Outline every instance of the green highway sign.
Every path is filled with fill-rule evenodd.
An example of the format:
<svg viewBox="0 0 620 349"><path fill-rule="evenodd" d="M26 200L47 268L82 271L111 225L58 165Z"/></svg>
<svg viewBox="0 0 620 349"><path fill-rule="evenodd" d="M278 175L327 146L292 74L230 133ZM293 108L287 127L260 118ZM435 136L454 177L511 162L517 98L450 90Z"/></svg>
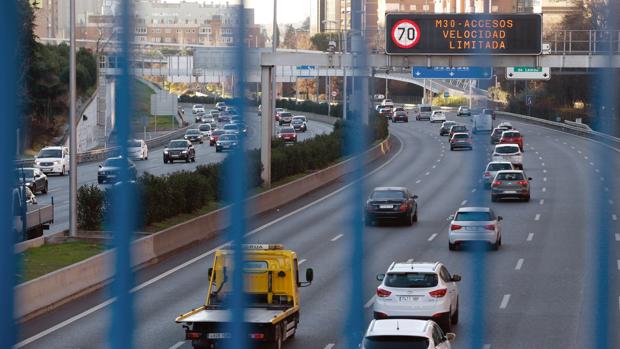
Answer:
<svg viewBox="0 0 620 349"><path fill-rule="evenodd" d="M525 67L521 66L523 67L514 67L514 72L522 72L524 73L529 72L534 73L543 72L543 68L541 67Z"/></svg>
<svg viewBox="0 0 620 349"><path fill-rule="evenodd" d="M515 67L506 67L506 78L510 80L515 80L513 79L522 80L548 80L551 78L550 69L549 67L532 67L519 66Z"/></svg>

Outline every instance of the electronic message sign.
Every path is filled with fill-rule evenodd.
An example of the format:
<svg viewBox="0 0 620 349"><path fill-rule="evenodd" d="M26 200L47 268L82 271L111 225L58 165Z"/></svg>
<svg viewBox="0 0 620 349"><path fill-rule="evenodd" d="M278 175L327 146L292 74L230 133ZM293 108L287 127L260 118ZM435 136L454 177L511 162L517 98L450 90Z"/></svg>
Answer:
<svg viewBox="0 0 620 349"><path fill-rule="evenodd" d="M428 55L479 55L483 54L498 55L540 55L542 48L542 16L538 14L430 14L408 13L387 13L386 18L386 54L413 55L417 54Z"/></svg>

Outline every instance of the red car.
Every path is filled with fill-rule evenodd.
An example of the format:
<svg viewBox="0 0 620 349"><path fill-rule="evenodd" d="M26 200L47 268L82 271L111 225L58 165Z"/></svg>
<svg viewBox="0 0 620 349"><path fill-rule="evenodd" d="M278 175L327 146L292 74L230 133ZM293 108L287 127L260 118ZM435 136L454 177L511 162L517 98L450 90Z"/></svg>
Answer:
<svg viewBox="0 0 620 349"><path fill-rule="evenodd" d="M277 138L282 140L285 142L296 142L297 140L297 135L293 127L283 127L278 130L277 134Z"/></svg>
<svg viewBox="0 0 620 349"><path fill-rule="evenodd" d="M393 115L393 112L391 108L383 108L379 109L379 115L386 118L391 119Z"/></svg>
<svg viewBox="0 0 620 349"><path fill-rule="evenodd" d="M408 122L408 116L407 112L403 111L395 111L394 115L392 117L392 121L393 123L398 122Z"/></svg>
<svg viewBox="0 0 620 349"><path fill-rule="evenodd" d="M223 130L217 129L213 131L212 131L209 141L210 146L214 146L218 140L221 135L225 134L225 131Z"/></svg>
<svg viewBox="0 0 620 349"><path fill-rule="evenodd" d="M508 130L503 132L499 142L501 144L517 144L522 152L524 151L524 147L523 145L524 143L522 134L518 131L514 130Z"/></svg>

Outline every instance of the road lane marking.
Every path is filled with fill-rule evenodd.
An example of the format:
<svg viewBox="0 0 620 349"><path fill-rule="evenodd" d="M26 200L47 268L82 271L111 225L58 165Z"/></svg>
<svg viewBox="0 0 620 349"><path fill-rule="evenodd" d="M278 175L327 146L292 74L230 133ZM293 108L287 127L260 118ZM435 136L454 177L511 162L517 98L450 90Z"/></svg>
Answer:
<svg viewBox="0 0 620 349"><path fill-rule="evenodd" d="M523 258L522 258L518 260L516 266L515 265L515 270L521 270L522 266L523 266L524 260Z"/></svg>
<svg viewBox="0 0 620 349"><path fill-rule="evenodd" d="M616 214L612 214L611 216L613 221L617 221L617 219L618 219Z"/></svg>
<svg viewBox="0 0 620 349"><path fill-rule="evenodd" d="M576 151L579 153L577 154L582 154L582 151L580 150Z"/></svg>
<svg viewBox="0 0 620 349"><path fill-rule="evenodd" d="M601 171L599 169L595 169L595 172L598 173Z"/></svg>
<svg viewBox="0 0 620 349"><path fill-rule="evenodd" d="M476 188L472 189L471 193L472 192L473 193L475 193L477 189Z"/></svg>
<svg viewBox="0 0 620 349"><path fill-rule="evenodd" d="M334 242L341 238L343 235L344 234L340 234L336 236L331 239L332 242Z"/></svg>
<svg viewBox="0 0 620 349"><path fill-rule="evenodd" d="M428 176L430 175L430 172L426 172L425 175Z"/></svg>
<svg viewBox="0 0 620 349"><path fill-rule="evenodd" d="M604 181L605 180L604 177L601 176L600 179L600 181Z"/></svg>
<svg viewBox="0 0 620 349"><path fill-rule="evenodd" d="M615 236L615 240L620 242L620 233L616 233Z"/></svg>
<svg viewBox="0 0 620 349"><path fill-rule="evenodd" d="M460 205L461 206L462 206L466 205L468 201L467 200L463 200Z"/></svg>
<svg viewBox="0 0 620 349"><path fill-rule="evenodd" d="M543 169L543 173L547 173L547 170L545 169Z"/></svg>
<svg viewBox="0 0 620 349"><path fill-rule="evenodd" d="M411 263L415 260L412 258L411 258L407 260L406 263Z"/></svg>
<svg viewBox="0 0 620 349"><path fill-rule="evenodd" d="M364 307L367 308L371 307L374 303L375 299L375 295L374 295L365 303Z"/></svg>
<svg viewBox="0 0 620 349"><path fill-rule="evenodd" d="M433 233L428 239L429 242L433 241L438 235L437 233Z"/></svg>
<svg viewBox="0 0 620 349"><path fill-rule="evenodd" d="M421 183L421 180L418 179L415 183L417 184Z"/></svg>
<svg viewBox="0 0 620 349"><path fill-rule="evenodd" d="M541 216L540 214L536 214L534 219L535 221L539 221Z"/></svg>
<svg viewBox="0 0 620 349"><path fill-rule="evenodd" d="M543 158L539 156L539 160L543 160Z"/></svg>
<svg viewBox="0 0 620 349"><path fill-rule="evenodd" d="M542 161L541 166L544 167L545 165L544 161L543 163Z"/></svg>
<svg viewBox="0 0 620 349"><path fill-rule="evenodd" d="M331 344L327 344L324 348L325 349L331 349L335 347L335 344L333 343L329 343Z"/></svg>
<svg viewBox="0 0 620 349"><path fill-rule="evenodd" d="M298 266L306 262L308 260L306 259L302 259L298 262Z"/></svg>
<svg viewBox="0 0 620 349"><path fill-rule="evenodd" d="M543 180L544 181L546 182L547 181L547 177L544 177Z"/></svg>
<svg viewBox="0 0 620 349"><path fill-rule="evenodd" d="M511 296L510 294L505 294L502 299L499 308L502 309L506 309L510 300Z"/></svg>
<svg viewBox="0 0 620 349"><path fill-rule="evenodd" d="M534 236L534 233L529 233L527 238L526 241L532 241Z"/></svg>
<svg viewBox="0 0 620 349"><path fill-rule="evenodd" d="M608 200L609 205L613 205L614 203L614 201L610 199L611 200Z"/></svg>
<svg viewBox="0 0 620 349"><path fill-rule="evenodd" d="M584 159L587 160L590 158L588 156L584 156Z"/></svg>
<svg viewBox="0 0 620 349"><path fill-rule="evenodd" d="M617 261L617 268L620 272L620 259L618 260Z"/></svg>
<svg viewBox="0 0 620 349"><path fill-rule="evenodd" d="M546 187L543 187L542 190L542 192L546 192Z"/></svg>
<svg viewBox="0 0 620 349"><path fill-rule="evenodd" d="M540 205L544 205L545 200L543 199L542 198L539 202Z"/></svg>
<svg viewBox="0 0 620 349"><path fill-rule="evenodd" d="M432 168L435 169L436 167L436 165L433 165Z"/></svg>
<svg viewBox="0 0 620 349"><path fill-rule="evenodd" d="M181 347L185 342L186 341L181 341L177 343L169 348L170 349L177 349Z"/></svg>
<svg viewBox="0 0 620 349"><path fill-rule="evenodd" d="M589 166L594 166L594 163L592 162L588 163L591 165Z"/></svg>
<svg viewBox="0 0 620 349"><path fill-rule="evenodd" d="M441 162L441 159L439 159L436 161L437 163Z"/></svg>
<svg viewBox="0 0 620 349"><path fill-rule="evenodd" d="M534 153L537 155L540 153L537 151ZM533 148L532 147L532 149L533 149Z"/></svg>
<svg viewBox="0 0 620 349"><path fill-rule="evenodd" d="M483 345L482 349L491 349L491 344L486 344L484 345Z"/></svg>
<svg viewBox="0 0 620 349"><path fill-rule="evenodd" d="M610 190L608 189L610 188L606 187L603 189L607 192Z"/></svg>

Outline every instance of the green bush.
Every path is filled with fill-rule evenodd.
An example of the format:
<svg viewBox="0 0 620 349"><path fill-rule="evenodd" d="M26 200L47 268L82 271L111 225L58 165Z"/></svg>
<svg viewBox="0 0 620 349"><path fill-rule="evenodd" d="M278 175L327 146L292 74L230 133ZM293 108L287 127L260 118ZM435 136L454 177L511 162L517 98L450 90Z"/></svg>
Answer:
<svg viewBox="0 0 620 349"><path fill-rule="evenodd" d="M100 230L103 222L105 202L105 192L93 184L81 186L78 190L77 197L77 218L78 228L84 230Z"/></svg>
<svg viewBox="0 0 620 349"><path fill-rule="evenodd" d="M329 108L327 103L317 103L312 101L306 100L302 102L298 102L293 99L277 99L276 102L276 107L283 108L288 110L292 110L312 113L324 115L328 115ZM332 105L330 112L330 116L341 118L342 116L342 107L339 103L335 105Z"/></svg>

